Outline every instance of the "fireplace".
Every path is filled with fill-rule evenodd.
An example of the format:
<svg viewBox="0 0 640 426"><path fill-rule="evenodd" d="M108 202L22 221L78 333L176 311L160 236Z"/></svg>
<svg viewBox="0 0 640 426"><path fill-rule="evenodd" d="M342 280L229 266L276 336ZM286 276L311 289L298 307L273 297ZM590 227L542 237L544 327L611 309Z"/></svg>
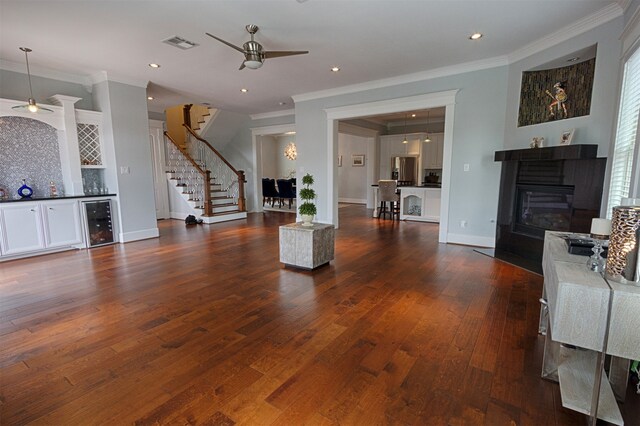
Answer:
<svg viewBox="0 0 640 426"><path fill-rule="evenodd" d="M583 233L589 233L591 219L599 216L606 162L606 158L596 158L598 145L573 145L544 148L495 152L495 160L502 162L501 184L497 220L495 257L540 273L544 235L546 230L550 230Z"/></svg>
<svg viewBox="0 0 640 426"><path fill-rule="evenodd" d="M516 185L516 209L514 217L514 231L537 238L544 238L544 230L567 231L571 230L571 223L574 187L568 186L522 185Z"/></svg>

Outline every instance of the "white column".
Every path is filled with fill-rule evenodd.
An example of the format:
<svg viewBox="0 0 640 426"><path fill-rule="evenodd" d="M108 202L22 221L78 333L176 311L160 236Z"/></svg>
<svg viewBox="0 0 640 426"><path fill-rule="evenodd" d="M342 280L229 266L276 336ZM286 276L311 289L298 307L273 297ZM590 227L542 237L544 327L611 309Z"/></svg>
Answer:
<svg viewBox="0 0 640 426"><path fill-rule="evenodd" d="M66 137L59 137L60 158L61 162L64 184L65 195L84 195L80 159L75 108L74 104L82 98L57 94L49 98L53 103L63 107L64 132Z"/></svg>

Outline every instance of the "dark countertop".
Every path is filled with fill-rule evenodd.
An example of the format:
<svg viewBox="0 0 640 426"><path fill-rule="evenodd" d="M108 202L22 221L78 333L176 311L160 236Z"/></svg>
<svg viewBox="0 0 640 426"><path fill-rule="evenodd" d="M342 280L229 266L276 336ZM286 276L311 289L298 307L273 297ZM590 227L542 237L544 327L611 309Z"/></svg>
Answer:
<svg viewBox="0 0 640 426"><path fill-rule="evenodd" d="M399 186L398 189L407 188L425 188L440 189L442 184L438 183L428 183L430 184L417 185L403 186ZM370 186L374 187L378 187L379 185L377 184L373 184Z"/></svg>
<svg viewBox="0 0 640 426"><path fill-rule="evenodd" d="M95 198L100 198L113 197L118 194L113 193L108 194L90 195L65 196L57 197L38 197L26 198L14 199L0 200L0 203L23 202L36 201L56 200L69 199Z"/></svg>

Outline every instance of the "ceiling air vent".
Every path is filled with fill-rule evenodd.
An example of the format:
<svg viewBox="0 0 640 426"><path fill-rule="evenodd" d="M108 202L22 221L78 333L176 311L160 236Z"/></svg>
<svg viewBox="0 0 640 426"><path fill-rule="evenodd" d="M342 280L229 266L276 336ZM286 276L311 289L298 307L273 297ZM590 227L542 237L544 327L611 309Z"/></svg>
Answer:
<svg viewBox="0 0 640 426"><path fill-rule="evenodd" d="M198 46L198 44L187 40L181 37L177 36L173 36L165 40L163 40L163 42L181 49L185 50Z"/></svg>

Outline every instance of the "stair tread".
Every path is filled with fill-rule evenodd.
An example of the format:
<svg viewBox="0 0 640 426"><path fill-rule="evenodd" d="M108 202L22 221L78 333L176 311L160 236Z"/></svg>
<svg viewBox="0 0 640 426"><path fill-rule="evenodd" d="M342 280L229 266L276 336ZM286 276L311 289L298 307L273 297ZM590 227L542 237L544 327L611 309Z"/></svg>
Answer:
<svg viewBox="0 0 640 426"><path fill-rule="evenodd" d="M235 206L238 204L232 203L225 203L221 204L217 204L211 205L214 207L222 207Z"/></svg>
<svg viewBox="0 0 640 426"><path fill-rule="evenodd" d="M211 216L220 216L233 214L240 213L242 213L238 210L232 210L234 211L216 212L212 213Z"/></svg>

